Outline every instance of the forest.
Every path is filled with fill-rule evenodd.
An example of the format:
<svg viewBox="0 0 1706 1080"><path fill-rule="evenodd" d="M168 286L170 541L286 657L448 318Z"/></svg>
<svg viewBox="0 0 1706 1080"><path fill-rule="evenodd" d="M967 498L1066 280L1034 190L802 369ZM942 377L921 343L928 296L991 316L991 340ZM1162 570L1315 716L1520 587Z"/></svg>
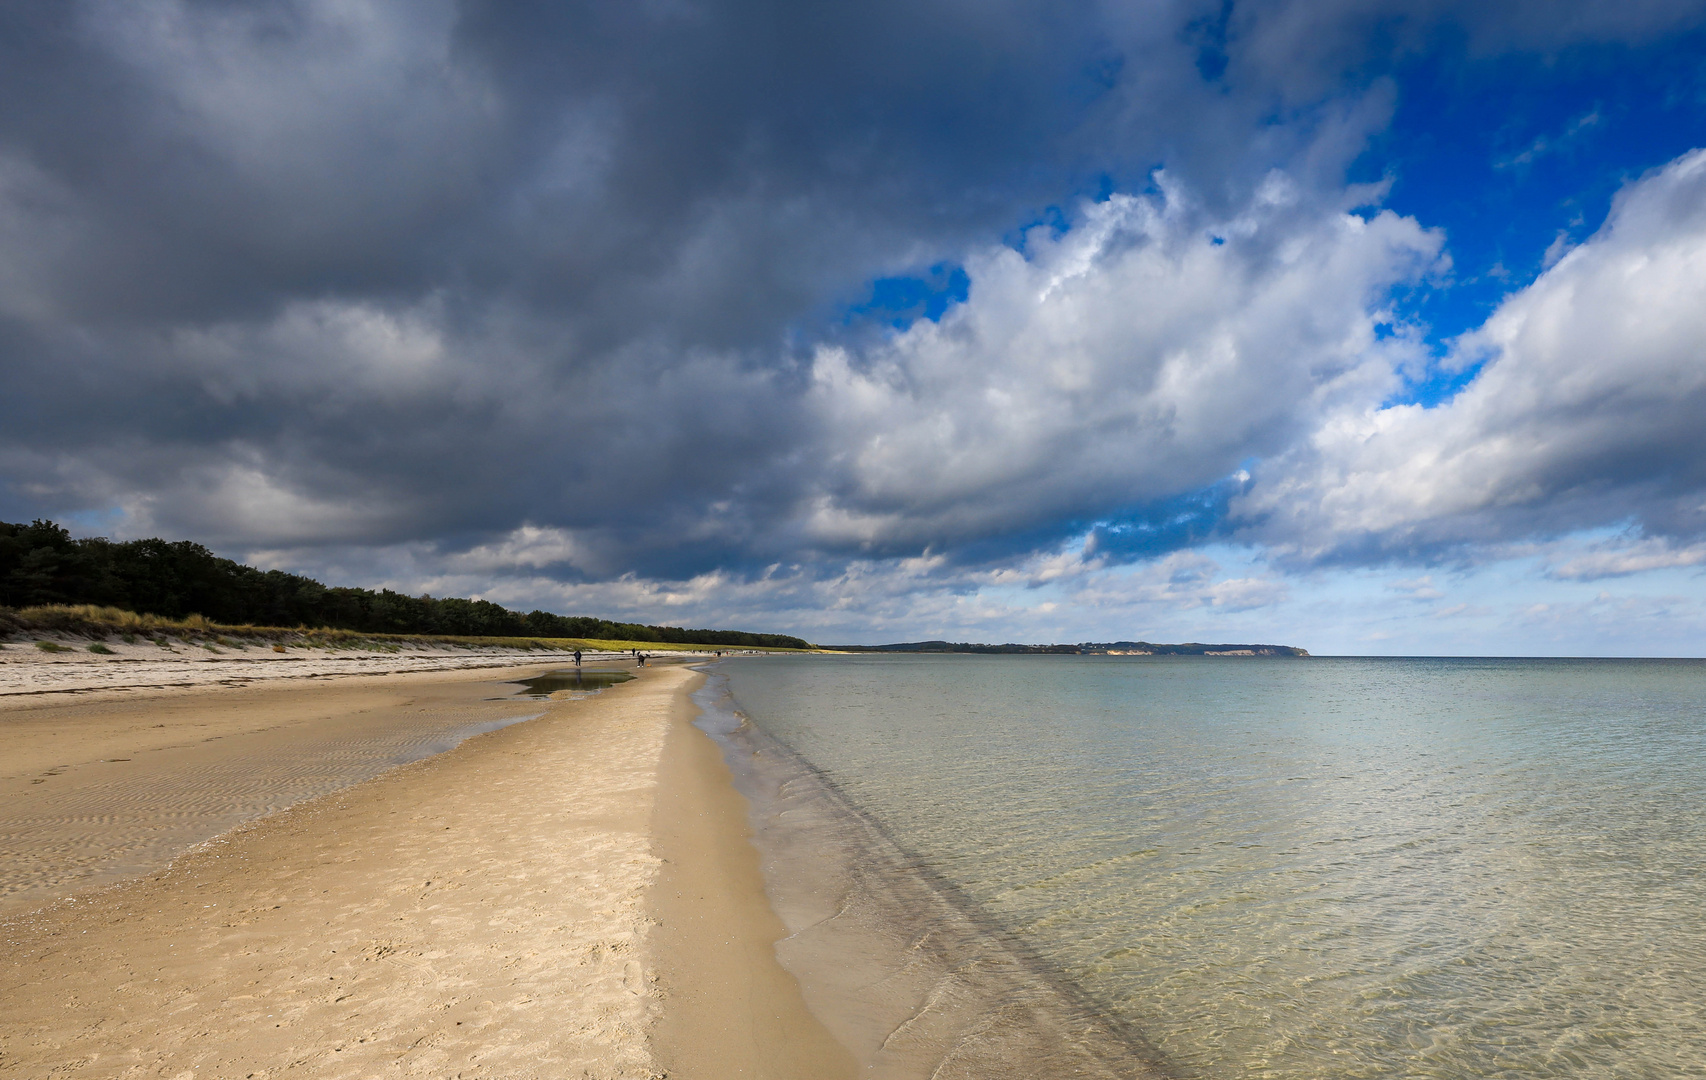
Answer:
<svg viewBox="0 0 1706 1080"><path fill-rule="evenodd" d="M300 575L248 566L217 555L199 543L152 538L119 542L103 538L73 539L65 528L51 521L37 520L29 524L0 523L0 606L17 609L54 604L96 604L175 619L197 614L220 624L344 629L363 632L473 636L583 638L739 647L812 648L804 639L786 635L645 625L535 610L524 614L485 600L406 595L389 590L329 586Z"/></svg>

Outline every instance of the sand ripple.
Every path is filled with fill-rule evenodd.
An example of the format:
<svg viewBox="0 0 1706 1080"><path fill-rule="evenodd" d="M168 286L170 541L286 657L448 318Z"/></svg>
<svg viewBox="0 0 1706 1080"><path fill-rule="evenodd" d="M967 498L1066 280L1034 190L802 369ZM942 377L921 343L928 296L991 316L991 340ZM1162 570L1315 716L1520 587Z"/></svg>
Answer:
<svg viewBox="0 0 1706 1080"><path fill-rule="evenodd" d="M131 683L132 695L38 694L0 700L0 913L36 907L94 883L157 868L184 851L241 824L369 779L390 768L449 749L471 735L543 714L543 702L500 700L510 687L494 680L538 669L481 674L328 680L275 678L241 689L152 690ZM90 669L135 670L135 665L36 664L71 673L55 677L61 685Z"/></svg>

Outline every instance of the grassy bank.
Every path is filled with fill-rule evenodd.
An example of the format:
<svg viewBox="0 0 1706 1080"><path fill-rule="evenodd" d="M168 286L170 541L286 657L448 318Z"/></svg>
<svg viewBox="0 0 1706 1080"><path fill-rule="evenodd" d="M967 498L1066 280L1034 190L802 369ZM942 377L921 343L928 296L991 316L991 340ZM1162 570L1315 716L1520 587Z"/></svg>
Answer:
<svg viewBox="0 0 1706 1080"><path fill-rule="evenodd" d="M636 649L647 653L724 651L797 652L809 650L687 644L594 638L508 637L367 633L357 631L300 626L291 628L217 623L198 615L174 619L97 605L47 605L18 609L0 608L0 641L35 641L45 638L74 638L96 644L116 638L125 642L177 640L200 647L243 649L251 645L334 650L400 651L407 648L472 648L554 652L585 651L631 652Z"/></svg>

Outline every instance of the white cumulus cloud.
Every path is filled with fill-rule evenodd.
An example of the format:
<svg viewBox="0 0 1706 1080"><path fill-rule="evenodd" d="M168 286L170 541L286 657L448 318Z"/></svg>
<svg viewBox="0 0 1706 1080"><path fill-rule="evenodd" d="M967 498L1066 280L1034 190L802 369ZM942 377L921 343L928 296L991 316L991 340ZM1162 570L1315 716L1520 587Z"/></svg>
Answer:
<svg viewBox="0 0 1706 1080"><path fill-rule="evenodd" d="M1386 210L1365 218L1341 206L1304 205L1286 177L1275 173L1238 217L1212 220L1161 176L1162 195L1119 195L1084 207L1080 221L1062 235L1037 227L1018 248L997 246L967 259L970 295L936 322L921 320L876 349L823 348L815 356L812 408L821 421L831 468L806 518L806 532L819 542L864 545L950 542L1034 526L1063 516L1106 513L1221 481L1250 456L1277 453L1341 403L1386 394L1414 347L1403 334L1381 338L1382 301L1394 284L1415 279L1438 264L1440 236Z"/></svg>
<svg viewBox="0 0 1706 1080"><path fill-rule="evenodd" d="M1256 484L1233 505L1250 533L1303 560L1416 557L1477 543L1540 537L1632 519L1647 533L1691 537L1706 532L1706 439L1701 438L1701 417L1706 415L1706 151L1694 151L1624 189L1603 228L1526 288L1508 297L1483 326L1456 343L1453 362L1485 364L1466 388L1443 405L1345 408L1327 419L1310 439L1256 471Z"/></svg>

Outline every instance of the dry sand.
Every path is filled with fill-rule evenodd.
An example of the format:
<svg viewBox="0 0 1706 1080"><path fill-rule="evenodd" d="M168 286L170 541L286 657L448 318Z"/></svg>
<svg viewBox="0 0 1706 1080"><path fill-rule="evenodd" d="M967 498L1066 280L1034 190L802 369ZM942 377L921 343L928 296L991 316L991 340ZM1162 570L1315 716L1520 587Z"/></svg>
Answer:
<svg viewBox="0 0 1706 1080"><path fill-rule="evenodd" d="M0 700L18 696L105 692L131 695L153 691L215 685L240 686L263 680L337 677L366 674L382 675L512 667L521 664L572 662L572 652L526 651L501 647L415 646L395 649L353 648L315 648L293 643L278 651L268 643L220 645L171 639L163 646L145 640L131 645L114 639L103 643L109 654L89 654L86 639L63 637L47 639L66 651L49 653L38 649L32 641L0 643ZM589 661L624 656L590 651L584 655ZM671 653L677 657L703 654Z"/></svg>
<svg viewBox="0 0 1706 1080"><path fill-rule="evenodd" d="M0 708L0 815L72 818L8 840L5 857L41 880L19 892L0 926L0 1077L186 1077L831 1077L852 1075L847 1058L803 1007L795 982L776 964L772 944L782 931L765 901L740 802L710 741L690 727L685 691L699 676L680 666L661 666L590 698L536 704L493 701L495 671L270 681L264 685L41 695ZM542 717L471 738L458 747L251 821L179 855L167 866L99 885L101 868L170 854L102 849L106 832L207 814L206 805L280 787L288 767L338 746L393 738L404 723L483 722L543 711ZM79 853L95 871L54 877L54 865Z"/></svg>

